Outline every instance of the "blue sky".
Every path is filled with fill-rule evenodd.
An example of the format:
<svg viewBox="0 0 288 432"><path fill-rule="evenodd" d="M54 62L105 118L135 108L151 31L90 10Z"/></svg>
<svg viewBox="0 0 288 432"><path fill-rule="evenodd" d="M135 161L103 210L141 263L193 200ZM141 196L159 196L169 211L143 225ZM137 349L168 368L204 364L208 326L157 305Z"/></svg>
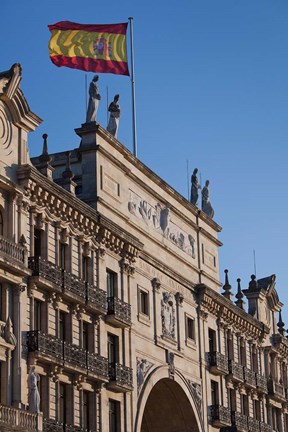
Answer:
<svg viewBox="0 0 288 432"><path fill-rule="evenodd" d="M236 293L236 278L241 277L242 287L246 288L254 269L253 249L256 251L257 278L276 273L279 298L285 303L288 284L287 257L288 239L286 217L288 210L287 186L288 136L288 6L287 0L199 0L159 1L112 0L108 2L55 0L41 2L34 0L7 2L1 5L0 50L0 70L7 70L14 62L21 62L23 69L22 88L32 110L44 120L38 130L30 135L29 144L32 155L40 154L42 146L42 133L48 133L49 152L79 147L79 140L74 131L85 119L85 72L64 68L57 68L50 61L47 48L49 37L47 25L63 20L85 23L114 23L127 21L129 16L134 16L134 36L138 150L138 158L187 198L187 160L189 177L195 166L200 169L202 181L210 179L212 205L215 210L215 221L223 227L220 238L224 245L220 251L220 265L222 282L224 269L229 268L230 281ZM101 73L99 86L102 97L97 120L106 128L106 96L108 87L109 101L119 92L122 112L118 139L132 151L131 110L131 85L128 77ZM283 312L288 326L288 307L284 306ZM88 81L94 76L89 72Z"/></svg>

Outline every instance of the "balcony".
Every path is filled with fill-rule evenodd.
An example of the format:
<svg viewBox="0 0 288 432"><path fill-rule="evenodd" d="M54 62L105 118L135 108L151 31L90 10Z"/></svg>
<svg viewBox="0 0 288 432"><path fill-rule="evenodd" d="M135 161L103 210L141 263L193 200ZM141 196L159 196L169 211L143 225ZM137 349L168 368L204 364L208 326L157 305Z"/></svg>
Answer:
<svg viewBox="0 0 288 432"><path fill-rule="evenodd" d="M107 322L117 327L119 327L123 328L131 325L131 306L118 298L114 297L108 297L107 299L108 309L106 318L106 322Z"/></svg>
<svg viewBox="0 0 288 432"><path fill-rule="evenodd" d="M100 379L104 380L108 380L108 359L99 355L95 353L89 353L88 351L87 356L87 362L88 374L91 375L96 376Z"/></svg>
<svg viewBox="0 0 288 432"><path fill-rule="evenodd" d="M268 391L267 385L267 381L266 377L261 375L257 373L256 374L256 383L258 391L259 391L266 394Z"/></svg>
<svg viewBox="0 0 288 432"><path fill-rule="evenodd" d="M244 366L244 381L247 386L255 388L256 386L256 376L255 372L251 370Z"/></svg>
<svg viewBox="0 0 288 432"><path fill-rule="evenodd" d="M87 307L89 308L98 314L106 314L107 310L107 296L106 291L100 289L95 287L92 285L87 283Z"/></svg>
<svg viewBox="0 0 288 432"><path fill-rule="evenodd" d="M63 294L64 294L72 300L83 302L85 302L86 296L86 285L84 281L78 277L64 270L63 271Z"/></svg>
<svg viewBox="0 0 288 432"><path fill-rule="evenodd" d="M32 271L32 276L37 279L37 283L41 286L48 287L59 292L63 291L62 290L62 269L44 258L40 257L29 257L28 262L28 266Z"/></svg>
<svg viewBox="0 0 288 432"><path fill-rule="evenodd" d="M51 419L44 419L43 426L43 432L89 432L85 429L79 426L71 425L64 424L55 420Z"/></svg>
<svg viewBox="0 0 288 432"><path fill-rule="evenodd" d="M1 235L0 236L0 258L1 266L8 269L14 273L19 274L27 274L27 270L28 256L26 248L16 243Z"/></svg>
<svg viewBox="0 0 288 432"><path fill-rule="evenodd" d="M260 432L260 422L256 419L249 417L248 418L248 430L252 432Z"/></svg>
<svg viewBox="0 0 288 432"><path fill-rule="evenodd" d="M122 365L118 363L109 363L109 383L107 384L107 388L116 392L124 392L133 390L133 370L126 366Z"/></svg>
<svg viewBox="0 0 288 432"><path fill-rule="evenodd" d="M248 420L247 416L237 412L232 412L232 423L234 427L236 427L237 432L248 432Z"/></svg>
<svg viewBox="0 0 288 432"><path fill-rule="evenodd" d="M63 341L56 337L51 335L49 335L37 330L27 332L27 344L29 352L36 352L37 356L50 362L52 360L57 363L64 361L63 360Z"/></svg>
<svg viewBox="0 0 288 432"><path fill-rule="evenodd" d="M229 408L219 405L213 405L209 407L209 413L211 424L215 427L220 428L224 427L231 426L231 412Z"/></svg>
<svg viewBox="0 0 288 432"><path fill-rule="evenodd" d="M243 366L231 360L228 361L229 371L229 378L237 382L243 382L244 378L244 373Z"/></svg>
<svg viewBox="0 0 288 432"><path fill-rule="evenodd" d="M35 432L43 430L39 421L38 423L38 415L30 413L27 411L22 410L6 406L0 405L0 430L11 431L11 432L15 430L19 431L28 432ZM3 426L6 429L2 429Z"/></svg>
<svg viewBox="0 0 288 432"><path fill-rule="evenodd" d="M87 358L86 351L80 348L79 346L65 342L63 342L64 348L64 361L69 365L65 365L67 366L71 365L73 368L77 368L86 369L87 365Z"/></svg>
<svg viewBox="0 0 288 432"><path fill-rule="evenodd" d="M273 378L270 378L268 381L268 395L276 400L281 402L286 401L285 393L284 388L281 384L275 382Z"/></svg>
<svg viewBox="0 0 288 432"><path fill-rule="evenodd" d="M260 431L263 432L273 432L273 430L272 426L269 425L265 423L261 422L260 423Z"/></svg>
<svg viewBox="0 0 288 432"><path fill-rule="evenodd" d="M228 365L228 358L224 355L216 351L212 352L207 353L207 359L209 367L210 372L216 375L224 375L228 374L229 370Z"/></svg>

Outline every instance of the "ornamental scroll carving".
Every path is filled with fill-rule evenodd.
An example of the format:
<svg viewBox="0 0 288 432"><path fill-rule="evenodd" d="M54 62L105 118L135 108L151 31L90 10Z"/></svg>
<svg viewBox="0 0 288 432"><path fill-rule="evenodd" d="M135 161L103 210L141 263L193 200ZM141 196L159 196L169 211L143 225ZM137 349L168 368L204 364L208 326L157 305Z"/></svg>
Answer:
<svg viewBox="0 0 288 432"><path fill-rule="evenodd" d="M161 301L161 306L162 328L162 333L163 337L167 337L173 339L175 339L175 314L174 301L173 303L174 298L173 298L172 294L171 294L167 292L163 292L163 298Z"/></svg>
<svg viewBox="0 0 288 432"><path fill-rule="evenodd" d="M157 201L153 206L132 191L130 189L130 197L128 203L128 211L135 216L148 226L160 233L172 243L182 250L184 252L196 259L196 254L195 249L196 249L194 236L190 233L186 233L183 229L179 228L173 220L169 206L162 205Z"/></svg>

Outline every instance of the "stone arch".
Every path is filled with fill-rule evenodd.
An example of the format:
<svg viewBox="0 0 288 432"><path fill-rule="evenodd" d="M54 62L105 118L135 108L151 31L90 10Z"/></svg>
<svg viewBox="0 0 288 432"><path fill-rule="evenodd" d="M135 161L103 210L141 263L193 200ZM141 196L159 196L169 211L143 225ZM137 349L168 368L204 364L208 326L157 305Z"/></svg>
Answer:
<svg viewBox="0 0 288 432"><path fill-rule="evenodd" d="M155 369L147 376L138 398L137 409L134 432L168 432L171 428L171 432L175 430L183 432L200 432L204 431L200 399L196 398L193 388L181 373L176 370L173 379L169 378L169 370L167 366L162 366ZM173 429L175 422L177 423L177 429ZM162 415L159 413L162 409Z"/></svg>

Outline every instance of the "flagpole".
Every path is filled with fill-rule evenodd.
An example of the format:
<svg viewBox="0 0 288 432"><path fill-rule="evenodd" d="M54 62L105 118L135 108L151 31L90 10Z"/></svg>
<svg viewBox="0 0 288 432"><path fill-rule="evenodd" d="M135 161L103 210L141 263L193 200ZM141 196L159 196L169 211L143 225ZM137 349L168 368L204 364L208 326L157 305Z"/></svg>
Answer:
<svg viewBox="0 0 288 432"><path fill-rule="evenodd" d="M131 77L132 99L132 119L133 141L133 153L137 158L137 146L136 125L136 111L135 94L135 90L134 69L134 54L133 33L133 17L129 17L130 25L130 38L131 60Z"/></svg>

